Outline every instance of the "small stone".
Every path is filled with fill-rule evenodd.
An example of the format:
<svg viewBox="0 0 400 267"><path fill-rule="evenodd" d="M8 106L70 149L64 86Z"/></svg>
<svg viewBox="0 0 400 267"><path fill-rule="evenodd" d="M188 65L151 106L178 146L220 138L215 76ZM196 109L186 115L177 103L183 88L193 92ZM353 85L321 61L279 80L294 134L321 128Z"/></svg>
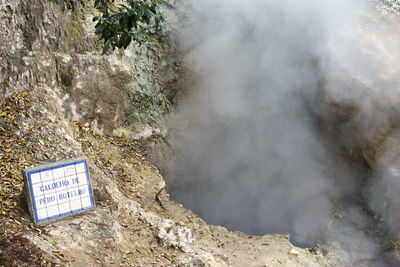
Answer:
<svg viewBox="0 0 400 267"><path fill-rule="evenodd" d="M299 251L297 249L293 248L289 251L290 256L291 255L298 256L299 255Z"/></svg>

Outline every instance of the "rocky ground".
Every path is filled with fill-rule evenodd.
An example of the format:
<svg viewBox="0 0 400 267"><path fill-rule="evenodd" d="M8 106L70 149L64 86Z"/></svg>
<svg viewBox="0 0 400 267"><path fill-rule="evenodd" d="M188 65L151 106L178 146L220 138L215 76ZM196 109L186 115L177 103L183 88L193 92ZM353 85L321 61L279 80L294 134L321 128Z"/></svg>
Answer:
<svg viewBox="0 0 400 267"><path fill-rule="evenodd" d="M55 92L43 85L12 95L0 107L0 195L1 199L0 214L0 266L208 266L331 266L325 261L321 251L297 248L290 243L288 235L248 236L238 232L229 232L223 227L207 225L197 216L177 203L170 200L165 189L165 183L157 168L147 160L147 144L158 137L153 137L147 141L103 136L93 132L87 125L65 119ZM28 212L24 192L21 170L26 167L82 155L88 156L96 204L96 210L40 226L33 224Z"/></svg>
<svg viewBox="0 0 400 267"><path fill-rule="evenodd" d="M133 46L124 52L118 51L106 56L100 56L101 44L93 35L93 3L79 0L63 1L28 1L0 0L0 237L0 266L253 266L323 266L327 264L320 251L296 248L290 243L288 235L273 235L253 237L238 233L228 232L225 228L208 225L197 216L169 199L164 180L157 168L151 162L166 162L165 154L160 150L165 144L159 134L163 118L182 91L182 66L172 34L162 34L138 47ZM96 204L96 210L40 226L34 224L29 215L21 172L24 168L84 155L88 157ZM171 8L167 13L170 21L177 20ZM165 171L166 165L159 165L161 171ZM172 8L176 1L171 1Z"/></svg>
<svg viewBox="0 0 400 267"><path fill-rule="evenodd" d="M239 232L230 232L223 227L208 225L200 218L174 201L170 200L163 176L173 162L173 156L168 151L168 145L160 135L163 119L182 90L182 66L172 37L167 34L158 37L140 47L133 47L124 52L101 56L98 40L93 36L93 24L89 21L94 12L90 5L79 0L63 1L26 1L0 0L0 266L350 266L352 262L344 250L333 246L305 249L292 246L289 235L249 236ZM35 225L29 215L21 172L23 168L85 155L89 164L97 209L40 226ZM370 178L378 163L395 178L400 176L395 166L398 162L398 139L391 132L399 127L398 110L389 118L391 123L375 131L364 140L358 138L365 125L354 123L359 107L352 101L338 101L325 94L321 96L325 113L320 113L317 119L321 132L342 157L368 173ZM355 135L348 139L340 135L350 128ZM398 248L395 238L389 246ZM389 152L383 156L384 147L390 147ZM368 266L369 262L363 261L360 266ZM379 36L378 43L386 39Z"/></svg>

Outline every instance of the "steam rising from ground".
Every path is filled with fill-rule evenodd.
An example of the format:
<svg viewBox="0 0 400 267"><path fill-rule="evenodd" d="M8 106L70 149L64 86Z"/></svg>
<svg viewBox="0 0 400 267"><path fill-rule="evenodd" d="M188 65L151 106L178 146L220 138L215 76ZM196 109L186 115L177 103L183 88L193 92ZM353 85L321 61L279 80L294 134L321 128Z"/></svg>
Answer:
<svg viewBox="0 0 400 267"><path fill-rule="evenodd" d="M374 81L381 81L376 72L382 66L365 51L376 51L375 47L359 43L360 27L367 19L363 16L370 11L365 1L334 0L307 1L285 0L280 1L270 0L195 0L183 2L187 16L185 26L180 32L182 47L186 54L186 63L192 74L188 96L183 100L173 121L178 125L170 140L180 160L180 171L169 176L172 196L211 223L227 226L230 230L239 230L250 234L291 233L293 240L299 244L312 245L331 233L342 247L353 246L361 241L359 258L363 259L376 253L376 245L360 230L355 230L360 222L368 223L361 208L353 206L347 207L351 227L344 229L333 225L329 232L328 223L333 212L333 200L352 193L356 188L354 173L342 164L329 152L316 123L315 116L320 114L321 87L335 100L361 99L361 112L357 119L374 129L386 122L389 116L384 113L378 118L367 120L375 104ZM349 77L358 77L360 85L355 86L354 90L348 92Z"/></svg>

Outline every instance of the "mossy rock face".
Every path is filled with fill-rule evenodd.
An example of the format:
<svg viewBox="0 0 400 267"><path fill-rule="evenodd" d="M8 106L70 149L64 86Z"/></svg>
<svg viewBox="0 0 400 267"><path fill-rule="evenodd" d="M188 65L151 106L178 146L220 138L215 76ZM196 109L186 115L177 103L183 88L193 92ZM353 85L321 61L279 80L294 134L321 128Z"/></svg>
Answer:
<svg viewBox="0 0 400 267"><path fill-rule="evenodd" d="M26 49L31 50L33 49L32 45L38 40L47 44L56 51L69 52L77 50L81 51L86 49L87 53L91 48L91 42L85 37L85 33L83 25L85 19L91 16L90 13L92 10L90 2L85 5L85 2L72 0L68 1L51 1L25 0L21 2L21 14L23 18L22 30Z"/></svg>
<svg viewBox="0 0 400 267"><path fill-rule="evenodd" d="M72 82L76 75L76 71L74 69L72 65L69 65L61 71L61 84L66 87L70 87L72 84Z"/></svg>
<svg viewBox="0 0 400 267"><path fill-rule="evenodd" d="M46 84L57 91L66 117L72 120L88 123L99 133L108 134L121 134L121 128L124 136L133 135L149 126L158 128L170 109L169 93L178 79L174 73L178 64L174 64L175 49L174 44L163 44L160 38L144 42L142 46L132 45L126 50L115 51L102 57L101 53L103 44L94 33L94 24L91 19L96 12L93 7L93 1L73 0L64 1L58 0L21 0L10 5L10 10L0 10L0 17L5 18L1 21L0 34L0 55L3 59L0 63L0 102L13 93L29 88L33 88L37 83Z"/></svg>
<svg viewBox="0 0 400 267"><path fill-rule="evenodd" d="M162 119L168 110L169 106L168 106L167 102L162 94L150 95L140 92L136 92L130 95L129 99L131 106L135 107L135 111L129 115L135 118L141 118L142 122L151 124L155 125L161 119Z"/></svg>
<svg viewBox="0 0 400 267"><path fill-rule="evenodd" d="M43 19L43 15L45 8L43 1L31 0L21 1L21 13L24 19L24 24L23 22L22 28L24 39L25 45L27 50L32 50L32 46L35 41L40 37L40 28L42 27Z"/></svg>
<svg viewBox="0 0 400 267"><path fill-rule="evenodd" d="M66 38L65 47L67 51L73 50L77 48L82 45L83 38L84 34L84 30L82 24L82 23L79 18L79 15L71 12L72 13L64 15L65 26L66 32Z"/></svg>

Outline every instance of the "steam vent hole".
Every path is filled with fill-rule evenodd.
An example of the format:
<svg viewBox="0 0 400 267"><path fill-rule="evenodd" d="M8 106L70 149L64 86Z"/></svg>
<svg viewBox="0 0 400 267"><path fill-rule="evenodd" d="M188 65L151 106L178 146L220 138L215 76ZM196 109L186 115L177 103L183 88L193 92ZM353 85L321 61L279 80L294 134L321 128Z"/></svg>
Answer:
<svg viewBox="0 0 400 267"><path fill-rule="evenodd" d="M392 71L398 68L375 48L386 46L400 47L399 24L389 19L371 20L377 7L360 5L359 1L305 1L300 8L288 5L288 1L251 1L244 6L232 1L218 1L218 8L214 8L214 2L204 0L193 3L187 7L189 16L179 31L186 70L185 85L187 89L169 123L168 141L176 159L165 175L171 197L196 213L210 224L221 225L232 231L241 231L250 235L279 234L290 233L292 242L301 247L335 246L352 253L355 262L367 259L377 265L392 266L400 232L400 141L399 135L400 117L398 93L399 76Z"/></svg>

